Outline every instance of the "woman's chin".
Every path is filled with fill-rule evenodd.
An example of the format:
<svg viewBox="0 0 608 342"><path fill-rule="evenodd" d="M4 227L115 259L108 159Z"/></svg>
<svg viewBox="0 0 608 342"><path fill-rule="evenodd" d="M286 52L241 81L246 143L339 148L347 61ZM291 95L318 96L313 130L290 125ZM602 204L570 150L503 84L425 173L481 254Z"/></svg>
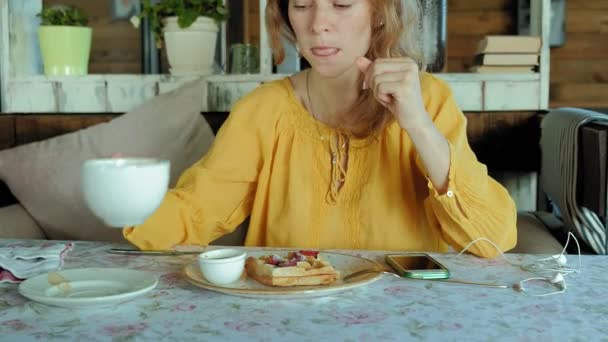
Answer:
<svg viewBox="0 0 608 342"><path fill-rule="evenodd" d="M313 65L313 69L314 69L316 73L325 78L338 78L342 76L350 70L352 65L351 66L343 65L337 66L339 65Z"/></svg>

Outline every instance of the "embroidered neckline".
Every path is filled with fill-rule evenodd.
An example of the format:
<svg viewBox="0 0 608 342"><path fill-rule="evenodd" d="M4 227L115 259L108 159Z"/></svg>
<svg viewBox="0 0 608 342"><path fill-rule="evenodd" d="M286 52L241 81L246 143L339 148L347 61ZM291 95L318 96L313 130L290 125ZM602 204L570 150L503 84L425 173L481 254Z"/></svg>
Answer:
<svg viewBox="0 0 608 342"><path fill-rule="evenodd" d="M305 106L302 103L297 96L294 88L289 78L287 77L281 80L282 85L287 90L289 98L289 102L293 110L290 113L295 125L307 135L316 140L320 141L319 136L319 131L323 137L332 136L336 134L337 130L315 119ZM349 143L349 147L354 148L363 148L378 140L376 133L364 138L348 137Z"/></svg>

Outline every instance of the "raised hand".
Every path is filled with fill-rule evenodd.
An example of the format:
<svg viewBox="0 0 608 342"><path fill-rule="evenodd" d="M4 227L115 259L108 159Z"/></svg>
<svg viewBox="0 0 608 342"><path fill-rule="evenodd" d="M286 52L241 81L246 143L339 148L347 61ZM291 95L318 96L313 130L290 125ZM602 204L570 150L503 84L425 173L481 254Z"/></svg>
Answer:
<svg viewBox="0 0 608 342"><path fill-rule="evenodd" d="M406 57L398 58L386 58L378 59L373 62L365 57L359 57L355 62L364 76L363 88L373 92L375 98L383 105L390 110L398 121L402 128L407 129L423 124L429 124L429 119L422 98L418 65L410 58Z"/></svg>

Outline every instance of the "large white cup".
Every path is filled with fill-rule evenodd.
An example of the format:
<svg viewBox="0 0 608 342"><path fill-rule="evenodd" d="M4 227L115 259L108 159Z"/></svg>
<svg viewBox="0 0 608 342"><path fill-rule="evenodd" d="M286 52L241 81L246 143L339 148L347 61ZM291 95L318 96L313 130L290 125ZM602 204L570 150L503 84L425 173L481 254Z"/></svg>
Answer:
<svg viewBox="0 0 608 342"><path fill-rule="evenodd" d="M142 224L160 205L168 189L170 174L170 161L157 159L133 158L107 158L105 159L93 159L85 161L81 170L81 183L83 195L86 203L93 213L111 227L122 227Z"/></svg>

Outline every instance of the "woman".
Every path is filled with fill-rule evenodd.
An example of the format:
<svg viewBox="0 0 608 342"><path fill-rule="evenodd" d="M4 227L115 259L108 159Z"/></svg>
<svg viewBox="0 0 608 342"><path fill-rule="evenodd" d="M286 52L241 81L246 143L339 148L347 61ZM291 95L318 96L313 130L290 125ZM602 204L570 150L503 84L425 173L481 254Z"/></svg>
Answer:
<svg viewBox="0 0 608 342"><path fill-rule="evenodd" d="M285 79L265 84L243 98L236 104L208 153L182 175L175 189L170 190L160 208L141 226L124 228L125 237L141 249L166 249L178 244L206 244L231 231L249 215L250 222L245 245L281 247L447 251L449 245L459 250L478 237L489 238L503 250L511 249L516 243L516 209L506 190L488 176L485 166L477 161L466 140L466 119L458 108L447 85L433 76L419 71L425 67L416 46L415 29L419 13L416 0L269 0L267 10L267 24L276 63L284 58L279 35L284 34L294 41L311 68ZM492 258L499 252L489 244L479 242L468 250L474 254Z"/></svg>

